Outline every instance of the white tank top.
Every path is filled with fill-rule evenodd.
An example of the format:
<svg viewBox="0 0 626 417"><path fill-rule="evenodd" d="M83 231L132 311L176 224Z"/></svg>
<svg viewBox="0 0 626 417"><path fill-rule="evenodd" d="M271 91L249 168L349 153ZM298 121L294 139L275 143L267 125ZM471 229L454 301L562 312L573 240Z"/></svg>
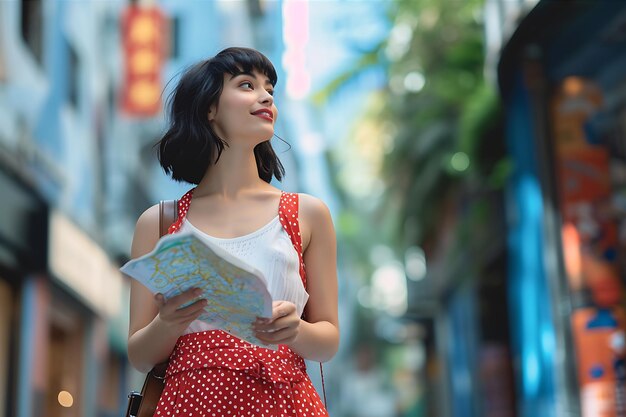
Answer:
<svg viewBox="0 0 626 417"><path fill-rule="evenodd" d="M209 235L198 229L185 218L179 230L183 231L194 230L204 239L219 246L228 252L261 271L267 281L269 293L274 301L282 300L291 302L295 304L298 316L301 316L309 296L304 287L299 271L299 258L288 234L283 228L278 215L268 223L255 231L240 237L230 238L220 238ZM183 333L185 334L216 329L210 325L199 320L194 320Z"/></svg>

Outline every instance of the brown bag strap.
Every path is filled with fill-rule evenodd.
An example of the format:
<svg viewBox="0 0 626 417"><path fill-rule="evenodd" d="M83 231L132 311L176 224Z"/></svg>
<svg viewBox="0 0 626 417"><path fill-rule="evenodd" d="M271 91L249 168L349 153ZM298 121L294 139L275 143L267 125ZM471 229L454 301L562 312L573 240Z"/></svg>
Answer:
<svg viewBox="0 0 626 417"><path fill-rule="evenodd" d="M155 413L157 406L165 384L165 377L169 361L155 365L146 377L140 394L135 392L130 392L128 405L125 417L152 417ZM159 237L166 235L170 226L177 220L178 214L178 200L163 200L159 202Z"/></svg>
<svg viewBox="0 0 626 417"><path fill-rule="evenodd" d="M161 380L165 379L165 375L169 364L169 360L155 365L150 372L154 377L160 380ZM145 384L147 381L143 383Z"/></svg>
<svg viewBox="0 0 626 417"><path fill-rule="evenodd" d="M168 233L169 226L177 220L178 214L177 205L178 207L178 200L161 200L159 204L159 236L162 237Z"/></svg>
<svg viewBox="0 0 626 417"><path fill-rule="evenodd" d="M178 207L178 200L161 200L159 203L159 236L161 237L168 234L169 226L177 220L178 214L177 205ZM168 360L166 362L155 365L153 369L149 372L157 379L164 379L168 364ZM146 379L147 384L148 379ZM145 390L145 383L144 388Z"/></svg>

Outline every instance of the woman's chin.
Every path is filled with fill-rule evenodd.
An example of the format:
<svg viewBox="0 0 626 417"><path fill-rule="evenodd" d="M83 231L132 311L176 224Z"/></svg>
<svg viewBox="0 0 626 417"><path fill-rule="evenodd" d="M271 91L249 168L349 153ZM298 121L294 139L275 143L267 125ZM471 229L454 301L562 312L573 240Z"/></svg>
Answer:
<svg viewBox="0 0 626 417"><path fill-rule="evenodd" d="M271 131L267 131L262 133L257 136L256 135L257 141L258 143L267 142L265 141L271 140L274 135L274 130L272 129Z"/></svg>
<svg viewBox="0 0 626 417"><path fill-rule="evenodd" d="M248 130L247 132L241 132L238 134L234 134L234 136L239 137L247 141L254 142L255 144L259 144L267 141L271 139L274 135L274 131L273 127L266 129L256 129L253 131Z"/></svg>

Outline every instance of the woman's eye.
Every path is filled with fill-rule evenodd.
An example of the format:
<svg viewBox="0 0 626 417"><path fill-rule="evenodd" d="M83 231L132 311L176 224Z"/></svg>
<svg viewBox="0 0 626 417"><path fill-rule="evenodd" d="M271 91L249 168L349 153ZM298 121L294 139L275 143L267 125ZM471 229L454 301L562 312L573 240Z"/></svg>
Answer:
<svg viewBox="0 0 626 417"><path fill-rule="evenodd" d="M274 96L274 90L267 90L267 91L270 95Z"/></svg>
<svg viewBox="0 0 626 417"><path fill-rule="evenodd" d="M244 82L239 85L241 86L247 86L247 88L253 89L253 87L252 83L248 82Z"/></svg>

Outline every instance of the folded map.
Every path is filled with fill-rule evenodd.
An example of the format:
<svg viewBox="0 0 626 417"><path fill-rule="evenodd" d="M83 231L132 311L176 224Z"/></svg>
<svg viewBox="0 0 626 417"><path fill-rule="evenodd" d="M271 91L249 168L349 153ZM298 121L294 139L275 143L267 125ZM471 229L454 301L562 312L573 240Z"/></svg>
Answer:
<svg viewBox="0 0 626 417"><path fill-rule="evenodd" d="M245 341L267 348L277 350L277 345L266 345L254 336L251 325L258 317L270 318L272 314L272 299L267 287L267 281L260 271L217 246L197 236L195 231L187 231L163 236L152 251L128 262L120 270L145 286L153 293L162 293L166 299L170 298L192 288L200 288L204 293L196 299L205 298L208 302L203 313L198 319L208 323L215 328L223 330Z"/></svg>

